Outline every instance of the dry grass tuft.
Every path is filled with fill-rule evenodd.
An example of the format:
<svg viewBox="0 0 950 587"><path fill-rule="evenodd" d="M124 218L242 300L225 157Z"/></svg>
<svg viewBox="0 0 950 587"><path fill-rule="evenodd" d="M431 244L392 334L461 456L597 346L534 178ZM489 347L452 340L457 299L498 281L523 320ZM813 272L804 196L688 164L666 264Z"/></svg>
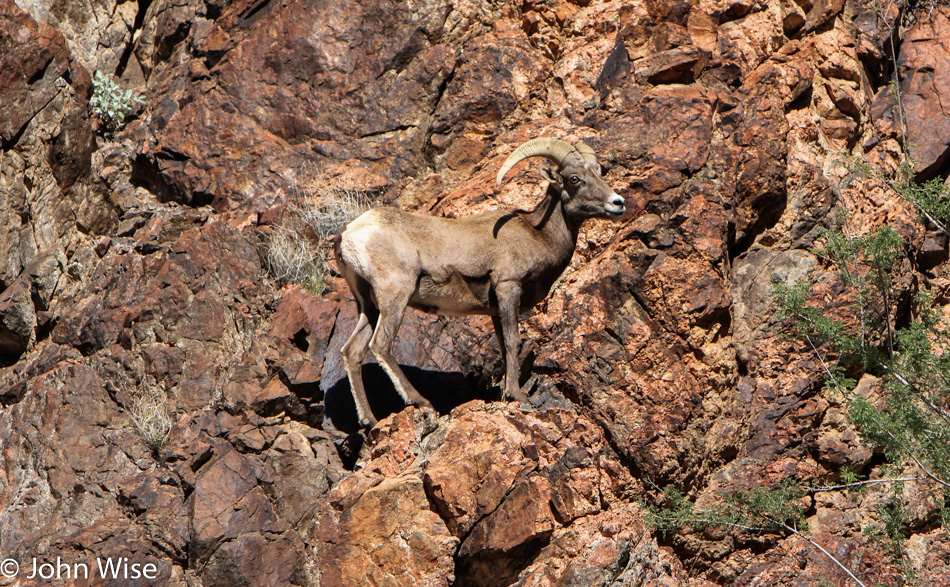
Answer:
<svg viewBox="0 0 950 587"><path fill-rule="evenodd" d="M335 188L322 195L309 194L303 197L296 214L306 223L321 240L325 240L331 236L340 232L345 225L370 208L370 201L367 193L363 190L344 188Z"/></svg>
<svg viewBox="0 0 950 587"><path fill-rule="evenodd" d="M267 271L278 282L299 284L315 295L322 295L326 284L326 264L330 251L330 237L340 232L344 226L370 207L370 199L366 191L346 188L334 188L322 193L311 191L298 192L298 197L281 224L275 226L264 242L264 260ZM310 230L316 238L316 243L306 235Z"/></svg>
<svg viewBox="0 0 950 587"><path fill-rule="evenodd" d="M318 296L322 294L325 287L326 254L313 246L307 238L298 231L283 225L273 227L275 228L266 242L265 262L268 273L279 282L300 284L313 294Z"/></svg>
<svg viewBox="0 0 950 587"><path fill-rule="evenodd" d="M134 425L146 442L151 450L156 451L160 448L172 427L173 421L165 405L165 394L159 388L148 388L143 394L135 396L129 409Z"/></svg>

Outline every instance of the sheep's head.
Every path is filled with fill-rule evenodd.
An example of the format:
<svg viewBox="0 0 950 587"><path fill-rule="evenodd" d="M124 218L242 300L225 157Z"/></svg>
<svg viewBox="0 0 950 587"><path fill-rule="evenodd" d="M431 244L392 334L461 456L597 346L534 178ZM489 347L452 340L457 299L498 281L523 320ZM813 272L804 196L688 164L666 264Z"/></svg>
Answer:
<svg viewBox="0 0 950 587"><path fill-rule="evenodd" d="M541 172L553 184L548 188L557 190L564 202L565 210L569 215L583 218L596 217L619 219L625 210L624 199L613 191L602 178L600 168L593 150L583 142L573 145L562 140L553 138L539 138L527 142L518 147L506 160L497 176L496 180L499 185L505 174L515 165L522 160L530 157L539 156L547 158L557 165L557 170L545 169Z"/></svg>

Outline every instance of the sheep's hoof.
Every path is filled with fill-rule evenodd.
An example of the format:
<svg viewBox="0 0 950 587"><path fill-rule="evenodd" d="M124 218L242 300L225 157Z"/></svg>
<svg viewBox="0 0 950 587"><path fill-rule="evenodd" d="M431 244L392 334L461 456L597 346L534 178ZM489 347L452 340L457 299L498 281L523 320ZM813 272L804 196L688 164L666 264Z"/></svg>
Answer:
<svg viewBox="0 0 950 587"><path fill-rule="evenodd" d="M365 429L370 429L375 426L378 422L375 417L364 417L359 420L360 426Z"/></svg>
<svg viewBox="0 0 950 587"><path fill-rule="evenodd" d="M433 405L429 401L424 398L420 397L410 403L414 406L421 409L427 409L435 411Z"/></svg>
<svg viewBox="0 0 950 587"><path fill-rule="evenodd" d="M503 398L504 400L515 401L526 405L529 401L528 396L519 388L517 388L513 390L506 391Z"/></svg>

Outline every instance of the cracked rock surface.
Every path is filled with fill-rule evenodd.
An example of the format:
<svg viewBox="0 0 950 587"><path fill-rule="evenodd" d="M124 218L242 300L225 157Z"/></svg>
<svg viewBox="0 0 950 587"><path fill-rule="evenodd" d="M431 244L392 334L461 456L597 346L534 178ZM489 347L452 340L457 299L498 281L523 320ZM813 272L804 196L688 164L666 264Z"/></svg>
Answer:
<svg viewBox="0 0 950 587"><path fill-rule="evenodd" d="M730 491L794 479L833 484L845 469L880 476L882 460L849 423L843 400L822 390L822 365L786 336L770 293L774 282L809 278L832 312L845 312L840 281L810 248L842 207L860 235L891 225L907 243L908 258L897 269L900 294L909 298L925 281L946 305L947 238L924 229L909 205L839 165L844 152L893 169L908 144L923 176L948 175L946 38L950 38L950 10L939 2L916 15L896 48L880 18L916 9L903 1L882 9L857 0L811 2L735 0L362 1L236 0L0 0L0 559L87 562L113 556L156 565L158 585L615 586L845 584L847 579L826 557L796 536L747 536L714 529L669 536L653 533L642 508L672 485L705 508ZM531 208L541 194L537 161L517 166L500 188L493 177L515 145L542 135L585 141L597 151L607 182L628 200L623 222L592 221L583 228L572 263L549 297L523 319L523 370L533 406L494 402L502 367L490 319L406 314L393 353L437 412L404 409L382 370L370 363L363 371L378 427L360 434L339 353L355 322L355 303L331 263L322 297L267 275L261 245L303 198L342 188L365 192L373 203L453 218L502 206ZM832 491L807 498L810 535L868 583L899 585L903 580L883 546L862 534L888 495L882 486L857 495ZM907 486L902 495L911 513L906 554L922 586L947 584L950 537L934 523L939 506ZM89 102L97 69L144 98L122 129L108 137ZM905 139L889 79L896 70L905 98ZM864 374L857 389L870 398L881 395L881 381ZM29 583L0 576L2 586Z"/></svg>

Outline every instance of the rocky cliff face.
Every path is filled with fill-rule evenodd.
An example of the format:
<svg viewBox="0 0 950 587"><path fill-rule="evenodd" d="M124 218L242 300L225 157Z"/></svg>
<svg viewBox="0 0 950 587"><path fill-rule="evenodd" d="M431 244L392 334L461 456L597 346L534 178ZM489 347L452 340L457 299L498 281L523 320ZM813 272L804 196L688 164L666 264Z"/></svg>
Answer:
<svg viewBox="0 0 950 587"><path fill-rule="evenodd" d="M834 482L847 467L874 476L883 462L848 423L840 399L821 390L822 370L811 352L786 337L769 294L774 282L810 276L835 293L830 270L809 249L835 208L847 208L860 232L891 224L911 244L905 278L941 285L947 244L916 222L913 210L870 180L846 177L844 153L894 168L909 144L921 177L947 177L950 8L895 2L883 7L857 0L785 1L504 1L86 0L0 0L0 558L21 561L21 575L0 577L0 585L29 584L30 560L89 564L108 557L155 565L158 585L726 585L846 583L845 575L800 537L745 535L715 529L672 537L653 534L642 509L671 484L705 505L727 491L794 479ZM523 324L535 410L493 402L489 383L501 370L489 320L407 315L394 353L439 413L403 409L381 371L365 368L372 406L384 421L362 438L338 356L356 313L343 281L331 276L324 298L272 282L262 268L259 241L300 194L344 187L371 192L376 202L451 217L500 206L530 207L542 190L533 164L496 190L492 177L514 145L542 134L587 141L600 155L607 181L629 201L624 222L585 225L571 266L552 295ZM862 535L885 491L877 487L862 494L823 492L806 503L812 538L868 583L900 584L902 575L882 546ZM906 556L922 585L947 584L950 538L933 523L935 508L908 489L905 498L915 506ZM91 72L114 74L146 99L117 136L102 136L89 106ZM889 80L896 67L904 98L905 138ZM885 25L913 13L901 38Z"/></svg>

